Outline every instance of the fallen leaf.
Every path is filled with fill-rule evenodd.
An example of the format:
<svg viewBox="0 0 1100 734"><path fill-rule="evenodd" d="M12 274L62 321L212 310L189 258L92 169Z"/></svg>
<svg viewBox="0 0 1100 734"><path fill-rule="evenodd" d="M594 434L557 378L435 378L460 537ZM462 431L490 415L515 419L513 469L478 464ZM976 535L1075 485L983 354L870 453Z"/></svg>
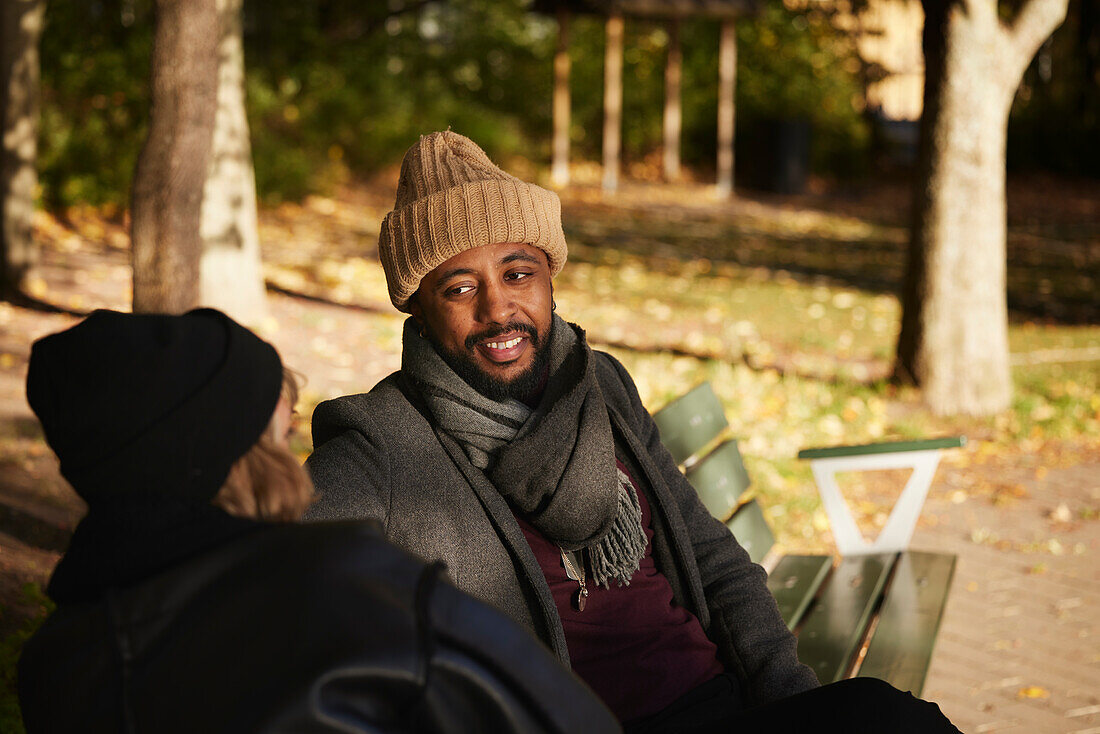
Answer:
<svg viewBox="0 0 1100 734"><path fill-rule="evenodd" d="M1052 521L1067 523L1071 521L1073 516L1067 504L1061 502L1055 510L1051 511L1049 516Z"/></svg>
<svg viewBox="0 0 1100 734"><path fill-rule="evenodd" d="M42 299L48 294L48 286L45 280L40 277L30 278L27 284L27 293L35 298Z"/></svg>
<svg viewBox="0 0 1100 734"><path fill-rule="evenodd" d="M1034 699L1049 698L1050 694L1049 690L1038 686L1027 686L1018 691L1017 696L1020 698Z"/></svg>

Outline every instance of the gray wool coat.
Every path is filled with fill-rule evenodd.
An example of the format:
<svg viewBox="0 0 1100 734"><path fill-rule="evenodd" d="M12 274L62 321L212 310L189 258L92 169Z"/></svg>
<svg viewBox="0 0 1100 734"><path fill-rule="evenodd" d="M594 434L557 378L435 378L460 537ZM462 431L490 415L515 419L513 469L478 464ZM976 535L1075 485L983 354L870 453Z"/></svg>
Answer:
<svg viewBox="0 0 1100 734"><path fill-rule="evenodd" d="M315 451L306 463L321 496L307 516L311 519L374 518L382 521L388 540L425 559L446 561L453 582L467 593L498 608L529 629L569 666L569 656L563 629L548 584L506 501L480 470L472 466L458 443L434 426L431 415L412 385L397 371L367 393L327 401L316 407L312 426ZM675 601L698 617L727 671L737 676L750 706L764 704L819 685L811 670L797 661L795 639L781 619L763 570L751 561L726 527L709 514L659 439L657 429L624 367L610 355L593 351L595 374L610 415L619 456L647 496L652 509L654 562L672 585Z"/></svg>

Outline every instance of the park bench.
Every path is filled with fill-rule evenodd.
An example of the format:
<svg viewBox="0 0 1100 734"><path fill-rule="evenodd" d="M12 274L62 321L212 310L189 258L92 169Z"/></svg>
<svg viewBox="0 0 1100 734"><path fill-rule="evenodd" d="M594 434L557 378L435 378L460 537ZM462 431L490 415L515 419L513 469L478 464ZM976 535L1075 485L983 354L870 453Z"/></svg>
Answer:
<svg viewBox="0 0 1100 734"><path fill-rule="evenodd" d="M768 585L789 628L798 636L798 658L814 670L822 684L856 676L877 677L920 696L953 576L955 555L908 550L908 545L942 449L963 446L962 437L930 440L804 450L798 457L810 460L841 557L818 555L789 555L779 558L773 551L774 537L757 500L745 492L751 484L735 439L727 436L728 423L721 404L708 383L704 383L659 410L654 416L664 443L711 514L726 524L753 560L769 571ZM882 532L871 542L863 538L834 479L836 472L905 467L914 469Z"/></svg>

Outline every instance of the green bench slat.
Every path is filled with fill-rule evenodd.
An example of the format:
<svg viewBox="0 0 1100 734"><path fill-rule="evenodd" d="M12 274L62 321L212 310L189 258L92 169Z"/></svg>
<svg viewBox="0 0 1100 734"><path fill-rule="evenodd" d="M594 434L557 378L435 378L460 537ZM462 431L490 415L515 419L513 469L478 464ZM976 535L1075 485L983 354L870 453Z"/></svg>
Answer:
<svg viewBox="0 0 1100 734"><path fill-rule="evenodd" d="M902 554L879 618L879 622L858 675L886 680L900 690L909 691L920 697L944 610L956 563L955 555L911 551Z"/></svg>
<svg viewBox="0 0 1100 734"><path fill-rule="evenodd" d="M866 628L874 608L879 599L897 555L892 553L880 555L854 556L843 559L833 573L829 583L808 615L798 635L798 654L800 661L812 668L823 685L843 679L849 668L851 659L861 645Z"/></svg>
<svg viewBox="0 0 1100 734"><path fill-rule="evenodd" d="M653 415L660 433L661 440L678 464L682 463L720 434L728 425L722 405L708 383L703 383L670 403Z"/></svg>
<svg viewBox="0 0 1100 734"><path fill-rule="evenodd" d="M748 553L751 560L755 563L759 563L767 554L775 542L773 533L763 514L762 509L756 500L751 500L739 508L733 516L726 524L739 543Z"/></svg>
<svg viewBox="0 0 1100 734"><path fill-rule="evenodd" d="M788 628L793 630L802 618L832 568L832 556L800 555L789 555L783 557L769 575L767 584L779 607L780 613Z"/></svg>
<svg viewBox="0 0 1100 734"><path fill-rule="evenodd" d="M729 518L737 507L739 497L750 484L750 480L744 465L735 440L730 440L723 443L692 467L685 473L687 478L712 516L723 521Z"/></svg>
<svg viewBox="0 0 1100 734"><path fill-rule="evenodd" d="M912 441L892 442L859 445L804 449L797 454L799 459L819 459L857 456L875 454L884 454L938 449L959 448L965 445L965 437L960 435L955 437Z"/></svg>

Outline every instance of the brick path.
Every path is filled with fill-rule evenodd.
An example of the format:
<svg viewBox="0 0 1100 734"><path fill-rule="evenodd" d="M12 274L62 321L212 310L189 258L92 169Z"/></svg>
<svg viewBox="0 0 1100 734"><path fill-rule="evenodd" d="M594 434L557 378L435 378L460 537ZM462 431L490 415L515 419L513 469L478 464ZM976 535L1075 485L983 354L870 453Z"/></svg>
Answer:
<svg viewBox="0 0 1100 734"><path fill-rule="evenodd" d="M1100 734L1100 537L1100 523L1095 516L1100 504L1100 461L1098 457L1068 468L999 468L997 482L1015 488L1013 495L996 503L963 490L973 469L942 467L911 545L916 548L952 552L959 556L955 578L923 697L936 701L961 730L969 734L992 732Z"/></svg>

